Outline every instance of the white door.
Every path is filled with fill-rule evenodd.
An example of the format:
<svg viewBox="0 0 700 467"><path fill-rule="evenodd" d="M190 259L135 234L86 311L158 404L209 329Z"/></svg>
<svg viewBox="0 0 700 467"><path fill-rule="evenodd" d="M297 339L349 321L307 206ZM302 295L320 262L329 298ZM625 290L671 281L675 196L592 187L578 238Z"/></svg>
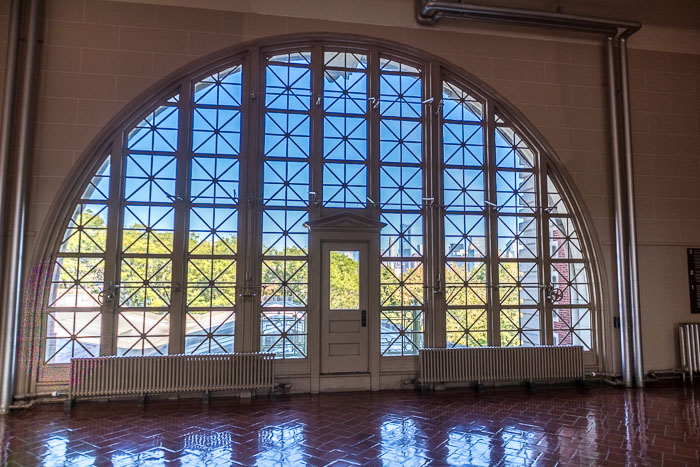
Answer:
<svg viewBox="0 0 700 467"><path fill-rule="evenodd" d="M325 374L342 373L366 373L368 369L368 349L367 274L367 244L358 242L344 242L342 243L324 243L322 249L323 258L321 272L321 312L322 316L321 351L321 372Z"/></svg>

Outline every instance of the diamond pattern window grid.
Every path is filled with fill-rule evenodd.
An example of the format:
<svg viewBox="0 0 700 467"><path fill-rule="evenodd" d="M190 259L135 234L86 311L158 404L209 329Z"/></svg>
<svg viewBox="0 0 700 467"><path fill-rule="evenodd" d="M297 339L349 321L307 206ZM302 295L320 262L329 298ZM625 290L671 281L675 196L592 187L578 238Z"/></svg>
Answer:
<svg viewBox="0 0 700 467"><path fill-rule="evenodd" d="M486 231L487 221L486 212L484 132L483 125L483 103L453 83L444 81L442 92L442 179L444 246L445 261L444 271L446 314L446 336L448 348L465 347L479 347L488 345L488 304L487 281L489 267L486 261L488 254Z"/></svg>
<svg viewBox="0 0 700 467"><path fill-rule="evenodd" d="M164 153L173 153L177 150L178 142L179 108L175 105L163 105L158 107L141 121L129 132L127 142L127 148L134 152L138 151Z"/></svg>
<svg viewBox="0 0 700 467"><path fill-rule="evenodd" d="M96 357L100 355L101 313L97 311L88 312L60 311L55 311L48 314L47 322L45 352L44 358L47 363L69 363L71 358Z"/></svg>
<svg viewBox="0 0 700 467"><path fill-rule="evenodd" d="M367 132L368 82L366 71L367 65L366 55L343 52L326 51L324 55L323 84L323 184L322 197L324 206L331 208L364 208L367 203L367 170L366 163L368 151Z"/></svg>
<svg viewBox="0 0 700 467"><path fill-rule="evenodd" d="M240 162L242 66L235 66L211 76L195 84L191 162L188 236L185 309L185 353L201 354L234 352L235 346L235 325L237 270Z"/></svg>
<svg viewBox="0 0 700 467"><path fill-rule="evenodd" d="M101 324L101 295L104 284L104 261L109 215L109 209L106 203L109 198L110 184L111 155L107 155L85 188L66 226L53 267L49 295L44 346L44 362L51 364L66 364L74 357L91 357L100 355Z"/></svg>
<svg viewBox="0 0 700 467"><path fill-rule="evenodd" d="M380 351L383 356L401 356L416 355L419 349L423 347L424 312L423 231L423 151L422 142L423 96L421 71L414 67L380 57L379 90L380 197L381 219L386 225L381 231L380 300Z"/></svg>
<svg viewBox="0 0 700 467"><path fill-rule="evenodd" d="M117 355L133 356L142 355L168 355L170 319L170 313L163 311L124 311L119 314L117 334Z"/></svg>
<svg viewBox="0 0 700 467"><path fill-rule="evenodd" d="M231 310L224 310L204 311L192 310L187 313L185 328L185 353L192 354L227 353L232 353L234 349L235 323L235 313Z"/></svg>
<svg viewBox="0 0 700 467"><path fill-rule="evenodd" d="M487 303L487 268L498 267L499 345L541 345L538 261L544 253L551 284L564 295L553 307L554 344L579 344L592 349L592 302L587 265L575 222L555 180L536 167L536 155L505 117L496 114L494 168L484 155L484 102L447 80L438 106L442 120L445 289L448 346L486 345L487 315L496 304ZM236 66L209 75L194 85L190 155L187 254L186 352L231 352L234 343L237 227L240 176L242 69ZM261 349L272 348L283 357L305 357L306 321L308 234L302 224L308 219L310 168L311 53L296 52L267 57L265 80L263 259L267 273L261 321ZM179 96L175 96L146 115L127 135L123 168L120 286L117 339L119 355L168 353L172 264L176 202ZM382 276L381 347L383 355L411 355L422 345L423 313L422 71L414 66L380 56L379 71L380 220L388 225L381 233ZM61 240L49 291L45 360L63 364L73 356L99 355L101 309L109 200L110 161L108 156L87 185ZM365 53L327 50L323 55L322 148L324 187L322 199L326 207L365 207L367 164L368 61ZM486 230L492 211L499 252L487 252ZM495 169L497 200L486 200L486 172ZM537 232L540 221L549 234L544 251L539 250ZM547 176L543 207L537 205L538 178Z"/></svg>
<svg viewBox="0 0 700 467"><path fill-rule="evenodd" d="M446 300L447 310L446 321L447 343L448 347L483 346L487 345L487 318L486 309L488 305L486 263L481 261L447 260L444 271Z"/></svg>
<svg viewBox="0 0 700 467"><path fill-rule="evenodd" d="M122 198L122 223L120 227L121 242L119 267L118 312L116 339L117 355L156 355L168 353L174 241L177 234L174 229L175 215L175 202L178 198L176 187L178 172L177 158L180 96L176 96L165 105L160 106L132 129L128 134L124 187Z"/></svg>
<svg viewBox="0 0 700 467"><path fill-rule="evenodd" d="M500 334L501 340L500 344L502 347L517 346L536 346L541 344L541 338L540 311L536 308L515 308L511 309L505 308L500 311Z"/></svg>
<svg viewBox="0 0 700 467"><path fill-rule="evenodd" d="M311 84L310 53L302 52L298 54L285 54L269 58L266 68L265 86L266 104L263 151L265 158L263 172L263 211L260 336L260 350L275 353L278 358L305 358L307 341L306 312L308 293L308 233L303 225L308 218L310 171L310 132Z"/></svg>

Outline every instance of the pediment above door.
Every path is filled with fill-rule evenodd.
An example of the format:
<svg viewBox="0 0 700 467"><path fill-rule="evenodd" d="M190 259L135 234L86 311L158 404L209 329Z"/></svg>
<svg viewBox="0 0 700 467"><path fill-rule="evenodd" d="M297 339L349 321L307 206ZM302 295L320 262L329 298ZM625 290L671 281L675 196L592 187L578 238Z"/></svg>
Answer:
<svg viewBox="0 0 700 467"><path fill-rule="evenodd" d="M331 215L307 222L304 224L310 231L315 232L379 232L386 224L371 218L363 216L350 212L341 212L336 214Z"/></svg>

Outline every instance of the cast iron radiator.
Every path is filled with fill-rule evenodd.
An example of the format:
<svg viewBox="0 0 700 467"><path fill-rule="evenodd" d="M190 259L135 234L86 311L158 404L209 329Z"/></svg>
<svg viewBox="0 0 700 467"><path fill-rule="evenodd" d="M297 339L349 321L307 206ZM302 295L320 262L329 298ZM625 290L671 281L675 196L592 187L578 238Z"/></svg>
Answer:
<svg viewBox="0 0 700 467"><path fill-rule="evenodd" d="M690 377L691 383L693 382L693 373L700 371L700 324L694 323L681 323L679 326L679 340L682 371L687 371Z"/></svg>
<svg viewBox="0 0 700 467"><path fill-rule="evenodd" d="M274 384L274 375L273 371L274 353L239 353L234 354L178 355L150 356L110 356L90 358L72 358L71 365L69 399L93 397L143 395L161 393L175 393L195 391L251 390L262 389L272 389Z"/></svg>
<svg viewBox="0 0 700 467"><path fill-rule="evenodd" d="M420 370L419 383L448 383L530 381L581 380L585 377L582 346L539 346L537 347L491 347L440 349L436 348L428 348L419 350Z"/></svg>

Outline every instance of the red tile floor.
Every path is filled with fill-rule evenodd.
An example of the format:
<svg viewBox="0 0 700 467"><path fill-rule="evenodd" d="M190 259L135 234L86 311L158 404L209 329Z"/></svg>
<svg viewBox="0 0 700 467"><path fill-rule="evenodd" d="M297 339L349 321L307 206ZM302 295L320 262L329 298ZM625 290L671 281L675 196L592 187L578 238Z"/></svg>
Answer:
<svg viewBox="0 0 700 467"><path fill-rule="evenodd" d="M234 399L214 400L208 407L198 400L154 401L141 408L133 402L79 403L70 414L64 414L61 405L41 405L0 418L1 447L5 465L359 465L700 465L700 385L693 389L675 384L650 385L644 392L597 386L584 390L573 387L539 387L530 393L523 388L447 391L423 394L410 391L283 396L274 401L262 397L245 403Z"/></svg>

